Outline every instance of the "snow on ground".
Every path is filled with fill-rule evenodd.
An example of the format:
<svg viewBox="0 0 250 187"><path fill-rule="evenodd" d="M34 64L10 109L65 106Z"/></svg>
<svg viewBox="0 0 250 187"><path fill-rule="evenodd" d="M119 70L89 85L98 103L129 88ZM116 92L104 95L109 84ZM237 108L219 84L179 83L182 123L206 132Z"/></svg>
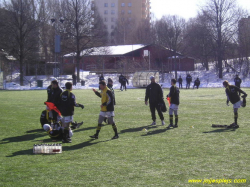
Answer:
<svg viewBox="0 0 250 187"><path fill-rule="evenodd" d="M4 88L8 90L44 90L49 86L51 81L54 77L52 76L25 76L25 81L24 79L25 86L21 86L17 83L18 81L18 73L12 74L12 82L10 81L4 83ZM197 70L190 73L193 79L191 85L193 88L193 82L198 76L201 82L200 87L205 88L222 87L222 81L227 80L232 84L234 84L235 73L231 72L229 73L223 72L223 79L219 79L217 73L213 69L209 71L201 70ZM80 79L85 81L85 86L81 86L81 82L74 86L73 85L73 89L87 89L98 88L99 79L99 75L93 74L87 71L80 71ZM161 84L163 88L169 88L171 79L174 78L174 73L164 73L164 80L161 74L159 83ZM114 89L120 89L119 76L121 74L104 74L105 81L109 78L113 79L114 85ZM61 87L64 87L65 83L72 80L72 75L63 75L57 78ZM250 78L248 77L244 79L242 77L239 73L240 78L242 78L242 82L241 87L250 87ZM187 86L186 85L186 78L187 72L178 72L178 78L181 74L183 81L183 87ZM130 89L133 88L132 82L133 74L129 74L127 77L129 81L129 85L126 87ZM43 80L43 87L37 87L37 80ZM7 79L10 80L10 74Z"/></svg>

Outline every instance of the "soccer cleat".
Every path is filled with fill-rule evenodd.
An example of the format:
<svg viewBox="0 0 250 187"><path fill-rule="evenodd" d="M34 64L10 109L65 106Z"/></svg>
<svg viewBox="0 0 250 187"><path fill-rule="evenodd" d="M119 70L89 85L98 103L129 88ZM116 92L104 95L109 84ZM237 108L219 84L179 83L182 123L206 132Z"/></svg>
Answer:
<svg viewBox="0 0 250 187"><path fill-rule="evenodd" d="M178 128L178 125L176 124L175 123L174 128Z"/></svg>
<svg viewBox="0 0 250 187"><path fill-rule="evenodd" d="M97 135L94 135L90 136L90 138L98 139L98 136Z"/></svg>
<svg viewBox="0 0 250 187"><path fill-rule="evenodd" d="M154 120L151 125L150 123L151 127L152 125L156 125L156 122Z"/></svg>
<svg viewBox="0 0 250 187"><path fill-rule="evenodd" d="M118 139L119 137L119 135L115 135L112 139Z"/></svg>
<svg viewBox="0 0 250 187"><path fill-rule="evenodd" d="M63 140L62 138L62 143L72 143L72 142L71 138L64 138Z"/></svg>
<svg viewBox="0 0 250 187"><path fill-rule="evenodd" d="M162 126L166 125L165 124L164 120L162 120Z"/></svg>
<svg viewBox="0 0 250 187"><path fill-rule="evenodd" d="M167 127L169 129L171 127L175 128L174 127L172 124L168 124L170 125Z"/></svg>

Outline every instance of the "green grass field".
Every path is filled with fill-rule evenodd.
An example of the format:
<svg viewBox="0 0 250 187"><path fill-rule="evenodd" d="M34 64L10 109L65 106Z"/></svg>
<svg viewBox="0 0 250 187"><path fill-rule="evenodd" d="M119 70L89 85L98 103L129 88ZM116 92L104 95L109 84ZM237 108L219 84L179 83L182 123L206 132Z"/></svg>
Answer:
<svg viewBox="0 0 250 187"><path fill-rule="evenodd" d="M42 104L46 99L46 91L0 91L0 98L1 102L0 109L0 162L0 186L6 187L11 186L54 186L94 186L98 187L121 186L165 186L169 187L176 186L203 186L204 179L232 179L230 184L204 184L204 186L250 186L250 137L249 106L239 109L239 122L240 128L235 130L212 128L210 124L229 124L233 122L232 105L226 107L226 96L223 88L216 89L181 90L181 95L179 114L179 128L170 130L166 128L169 121L168 113L164 113L166 125L149 128L147 132L142 129L151 123L149 107L144 104L145 89L135 89L124 92L116 90L116 99L115 118L120 136L118 140L110 140L114 134L111 126L106 125L102 128L98 140L92 140L88 137L95 133L101 100L90 90L73 90L79 103L85 104L85 109L76 108L74 120L84 122L80 129L75 130L71 144L63 144L63 153L54 155L33 155L33 144L44 143L53 143L42 129L39 120L41 112L46 106ZM191 179L202 180L202 182L190 183ZM164 96L168 94L168 89L164 89ZM250 89L244 89L250 95ZM246 179L240 183L239 179Z"/></svg>

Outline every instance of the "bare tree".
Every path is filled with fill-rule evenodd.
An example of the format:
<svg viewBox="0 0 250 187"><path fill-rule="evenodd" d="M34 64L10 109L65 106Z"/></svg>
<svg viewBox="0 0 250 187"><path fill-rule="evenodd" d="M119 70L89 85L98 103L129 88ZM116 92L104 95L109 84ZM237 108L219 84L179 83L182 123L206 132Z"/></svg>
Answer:
<svg viewBox="0 0 250 187"><path fill-rule="evenodd" d="M206 70L209 70L209 61L213 60L214 54L214 44L211 31L210 30L207 23L206 19L207 18L200 14L195 18L191 19L188 21L184 36L184 48L185 54L186 54L200 60L204 68L205 66Z"/></svg>
<svg viewBox="0 0 250 187"><path fill-rule="evenodd" d="M209 26L209 29L211 29L213 35L213 39L216 44L216 56L218 63L219 78L223 77L222 71L223 73L223 68L222 63L224 55L225 56L224 52L225 46L227 43L232 41L236 36L238 28L238 23L242 15L241 10L237 7L236 0L207 0L207 4L201 9L202 13L206 16Z"/></svg>
<svg viewBox="0 0 250 187"><path fill-rule="evenodd" d="M114 34L114 43L117 45L124 45L134 43L133 38L133 34L135 31L135 30L137 27L135 20L131 18L125 18L121 17L121 18L117 20L116 25L116 26L113 32Z"/></svg>
<svg viewBox="0 0 250 187"><path fill-rule="evenodd" d="M87 0L61 0L61 6L60 15L65 18L64 28L65 26L64 35L64 39L63 46L66 50L70 51L74 51L76 52L77 76L77 81L79 81L79 75L81 56L81 51L88 48L104 45L107 41L107 32L104 26L103 22L101 18L97 12L93 13L94 9L91 8L91 2L93 1Z"/></svg>
<svg viewBox="0 0 250 187"><path fill-rule="evenodd" d="M183 35L183 31L185 30L185 26L186 24L185 19L181 18L177 16L163 16L160 20L156 21L155 26L156 35L157 39L157 43L168 48L173 51L175 62L175 78L177 78L177 74L176 61L177 63L176 54L177 52L181 52L182 47Z"/></svg>
<svg viewBox="0 0 250 187"><path fill-rule="evenodd" d="M243 73L243 74L245 77L249 74L250 68L250 33L250 16L247 18L242 18L239 23L239 30L238 37L239 47L239 51L240 59L245 62L245 70Z"/></svg>
<svg viewBox="0 0 250 187"><path fill-rule="evenodd" d="M153 43L153 35L154 37L150 22L148 21L150 20L144 19L144 20L140 20L142 21L138 24L138 26L132 35L134 43L143 44L149 44Z"/></svg>
<svg viewBox="0 0 250 187"><path fill-rule="evenodd" d="M38 50L38 37L39 33L38 29L39 23L37 20L37 0L11 0L9 1L4 1L3 3L4 13L2 18L1 37L1 48L8 52L10 54L14 56L19 61L20 71L20 85L23 85L24 69L24 65L30 60L35 60ZM2 38L6 36L8 38Z"/></svg>

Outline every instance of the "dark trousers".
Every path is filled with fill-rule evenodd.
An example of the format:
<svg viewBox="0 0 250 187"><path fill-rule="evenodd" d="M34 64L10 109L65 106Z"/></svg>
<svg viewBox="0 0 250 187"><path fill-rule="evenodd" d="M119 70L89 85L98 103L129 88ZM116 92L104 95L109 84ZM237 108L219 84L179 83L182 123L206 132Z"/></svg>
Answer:
<svg viewBox="0 0 250 187"><path fill-rule="evenodd" d="M186 87L186 89L189 89L190 87L190 82L187 82Z"/></svg>
<svg viewBox="0 0 250 187"><path fill-rule="evenodd" d="M126 84L127 83L121 83L120 90L121 90L125 89L126 92Z"/></svg>
<svg viewBox="0 0 250 187"><path fill-rule="evenodd" d="M161 110L160 111L160 106L158 104L154 103L150 103L150 108L152 119L154 122L156 120L155 109L156 109L161 120L164 120L163 114Z"/></svg>
<svg viewBox="0 0 250 187"><path fill-rule="evenodd" d="M182 82L179 82L179 88L182 88Z"/></svg>

